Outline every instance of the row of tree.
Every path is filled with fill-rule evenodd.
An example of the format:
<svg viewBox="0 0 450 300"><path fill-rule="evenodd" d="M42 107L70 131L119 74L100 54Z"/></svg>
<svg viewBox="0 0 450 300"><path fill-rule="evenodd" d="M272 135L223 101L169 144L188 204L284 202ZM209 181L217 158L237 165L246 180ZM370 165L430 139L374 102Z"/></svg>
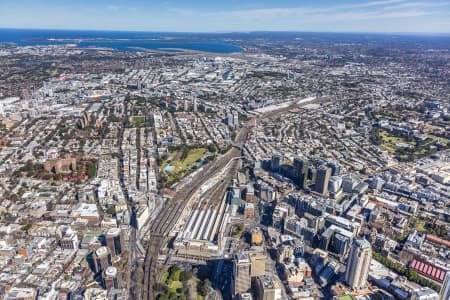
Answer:
<svg viewBox="0 0 450 300"><path fill-rule="evenodd" d="M400 275L407 277L407 279L418 284L422 286L426 286L436 291L440 291L440 285L434 282L423 277L415 271L411 269L409 269L405 266L392 260L385 256L373 250L373 258L388 268L394 271Z"/></svg>

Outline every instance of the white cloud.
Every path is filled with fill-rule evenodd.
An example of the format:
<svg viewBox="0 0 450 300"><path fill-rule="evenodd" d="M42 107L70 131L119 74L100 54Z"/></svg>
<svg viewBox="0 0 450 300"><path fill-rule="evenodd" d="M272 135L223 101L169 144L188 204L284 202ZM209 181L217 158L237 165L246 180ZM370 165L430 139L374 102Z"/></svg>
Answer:
<svg viewBox="0 0 450 300"><path fill-rule="evenodd" d="M314 21L335 20L345 20L349 18L353 20L374 19L401 18L409 18L440 13L429 9L439 7L450 6L450 2L436 2L428 1L409 2L406 0L382 0L362 3L343 5L337 5L325 7L302 7L257 9L239 10L205 13L211 17L222 18L232 18L247 21L285 21L288 19L302 18L304 20Z"/></svg>
<svg viewBox="0 0 450 300"><path fill-rule="evenodd" d="M405 2L408 0L383 0L379 1L375 1L358 4L350 5L348 6L357 7L368 7L384 5L393 4L398 3Z"/></svg>
<svg viewBox="0 0 450 300"><path fill-rule="evenodd" d="M107 8L109 9L107 10L118 11L122 8L120 6L114 5L109 5Z"/></svg>
<svg viewBox="0 0 450 300"><path fill-rule="evenodd" d="M390 12L386 11L368 12L367 13L359 12L355 12L343 13L335 14L331 16L325 14L323 15L319 15L316 17L321 17L324 19L335 21L346 21L369 20L385 19L402 18L408 18L428 15L433 14L433 12L421 11L413 10L415 11L394 11Z"/></svg>

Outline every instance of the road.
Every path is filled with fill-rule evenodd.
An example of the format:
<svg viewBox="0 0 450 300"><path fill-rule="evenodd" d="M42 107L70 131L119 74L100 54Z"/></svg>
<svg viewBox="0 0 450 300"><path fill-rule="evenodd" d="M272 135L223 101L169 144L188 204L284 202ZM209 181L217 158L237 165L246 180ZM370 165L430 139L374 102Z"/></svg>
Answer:
<svg viewBox="0 0 450 300"><path fill-rule="evenodd" d="M241 155L241 150L232 147L230 150L206 166L192 179L190 183L183 186L172 199L169 200L165 207L153 222L150 232L150 244L147 251L144 270L144 288L143 299L154 299L155 295L153 289L155 278L156 265L159 252L170 232L175 225L184 209L188 201L204 183L227 165L230 160ZM242 144L246 141L249 132L249 128L241 128L236 138L236 142ZM232 171L236 170L236 167L231 167Z"/></svg>
<svg viewBox="0 0 450 300"><path fill-rule="evenodd" d="M156 294L154 290L154 285L156 282L156 273L157 261L160 250L166 241L170 232L176 224L188 201L206 181L213 177L216 173L220 171L233 159L241 156L241 145L244 145L247 140L250 130L249 126L245 126L240 128L233 144L237 146L232 148L204 167L202 171L198 172L189 183L184 185L176 194L173 198L169 200L154 221L150 230L150 243L146 255L144 269L144 289L142 299L147 299L152 300L156 298ZM306 103L296 103L287 107L261 114L258 118L273 118L285 111ZM233 165L230 169L227 177L237 168ZM316 99L306 101L309 103L316 102ZM250 120L249 124L253 123L256 120ZM222 187L224 185L218 184ZM223 190L219 188L216 190Z"/></svg>
<svg viewBox="0 0 450 300"><path fill-rule="evenodd" d="M122 145L124 132L126 125L128 121L128 103L126 100L124 103L124 116L122 124L120 128L119 135L119 168L119 177L120 185L121 189L126 201L127 205L127 209L131 219L131 227L129 241L129 264L130 268L128 274L127 283L128 281L129 295L129 299L137 299L136 290L135 285L136 281L134 269L135 269L137 264L136 259L136 215L131 202L129 198L128 190L125 183L124 179L123 162L123 152Z"/></svg>

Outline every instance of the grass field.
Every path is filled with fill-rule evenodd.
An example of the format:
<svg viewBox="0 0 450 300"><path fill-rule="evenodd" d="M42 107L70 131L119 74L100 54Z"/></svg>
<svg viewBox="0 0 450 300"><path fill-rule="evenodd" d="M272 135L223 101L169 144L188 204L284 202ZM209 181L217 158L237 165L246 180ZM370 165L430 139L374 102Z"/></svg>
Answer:
<svg viewBox="0 0 450 300"><path fill-rule="evenodd" d="M383 142L392 143L396 143L405 142L405 139L403 138L390 135L387 131L381 130L380 133L381 138L382 136Z"/></svg>
<svg viewBox="0 0 450 300"><path fill-rule="evenodd" d="M390 133L384 130L380 130L379 134L382 139L383 142L382 147L384 148L392 154L394 154L397 148L396 145L398 143L404 143L412 145L414 145L414 143L413 142L409 142L404 138L391 135Z"/></svg>
<svg viewBox="0 0 450 300"><path fill-rule="evenodd" d="M380 130L379 135L381 139L381 147L388 151L391 155L396 155L398 159L403 160L408 160L412 157L419 158L430 154L434 150L429 147L437 142L440 142L446 145L450 142L448 139L435 136L431 134L426 134L427 139L420 144L415 141L409 141L405 138L393 135L389 132L384 130ZM399 153L399 148L397 144L400 143L407 144L413 147L409 149L406 149L407 151L403 153Z"/></svg>
<svg viewBox="0 0 450 300"><path fill-rule="evenodd" d="M194 169L196 168L196 164L207 152L207 148L200 147L198 148L189 149L185 158L183 159L181 158L182 154L182 151L174 151L169 154L168 158L161 163L160 168L161 173L164 177L167 183L167 185L171 185L190 173ZM171 166L173 168L169 171L165 170L167 166Z"/></svg>
<svg viewBox="0 0 450 300"><path fill-rule="evenodd" d="M399 118L395 116L388 114L374 114L375 118L380 119L385 119L397 121Z"/></svg>
<svg viewBox="0 0 450 300"><path fill-rule="evenodd" d="M346 195L344 194L340 196L334 201L337 203L341 203L345 198L346 200Z"/></svg>
<svg viewBox="0 0 450 300"><path fill-rule="evenodd" d="M145 124L145 120L144 116L132 116L130 119L131 127L144 127Z"/></svg>
<svg viewBox="0 0 450 300"><path fill-rule="evenodd" d="M420 232L426 232L426 230L425 226L426 222L423 220L418 220L418 221L416 225L416 229Z"/></svg>
<svg viewBox="0 0 450 300"><path fill-rule="evenodd" d="M449 139L443 138L428 134L426 134L427 138L432 139L434 141L443 143L448 144L450 141Z"/></svg>
<svg viewBox="0 0 450 300"><path fill-rule="evenodd" d="M182 159L179 158L181 153L179 151L175 151L171 152L168 158L161 164L161 168L163 169L169 165L173 167L173 170L169 173L180 173L192 166L200 159L201 159L206 152L207 152L207 148L195 148L188 151L186 158Z"/></svg>
<svg viewBox="0 0 450 300"><path fill-rule="evenodd" d="M191 166L204 156L203 155L207 152L207 148L197 148L189 150L186 158L182 160L177 160L172 162L171 164L174 168L173 172L177 173L182 172Z"/></svg>

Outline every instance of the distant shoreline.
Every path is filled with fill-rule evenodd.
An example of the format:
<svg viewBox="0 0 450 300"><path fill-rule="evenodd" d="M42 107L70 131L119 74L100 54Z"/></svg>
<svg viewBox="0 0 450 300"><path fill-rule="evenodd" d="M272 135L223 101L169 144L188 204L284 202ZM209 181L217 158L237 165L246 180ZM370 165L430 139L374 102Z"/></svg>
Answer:
<svg viewBox="0 0 450 300"><path fill-rule="evenodd" d="M243 48L223 38L207 38L196 36L184 36L180 35L166 36L162 34L143 34L128 32L104 32L84 31L44 30L16 30L0 29L0 43L13 43L19 46L38 46L53 45L76 44L78 48L109 48L121 51L137 51L162 50L162 52L180 51L185 52L189 51L224 54L243 52Z"/></svg>
<svg viewBox="0 0 450 300"><path fill-rule="evenodd" d="M189 35L193 34L198 35L220 35L241 34L239 35L248 34L248 35L255 34L261 34L265 33L270 34L341 34L357 34L380 35L426 36L443 36L450 37L450 32L398 32L394 31L390 32L374 31L318 31L280 30L246 30L238 31L234 30L214 31L209 32L207 31L163 31L141 30L102 29L84 29L70 28L66 29L48 28L14 28L0 27L0 30L23 31L42 31L53 32L57 31L64 32L85 32L108 33L129 33L150 34Z"/></svg>
<svg viewBox="0 0 450 300"><path fill-rule="evenodd" d="M222 54L222 55L226 54L227 55L236 54L240 54L246 51L235 52L221 53L204 51L196 50L181 48L167 48L151 49L140 47L129 47L130 49L134 49L139 50L143 52L151 52L167 54L175 54L173 55L180 54L206 54L204 55L210 54L217 55Z"/></svg>

